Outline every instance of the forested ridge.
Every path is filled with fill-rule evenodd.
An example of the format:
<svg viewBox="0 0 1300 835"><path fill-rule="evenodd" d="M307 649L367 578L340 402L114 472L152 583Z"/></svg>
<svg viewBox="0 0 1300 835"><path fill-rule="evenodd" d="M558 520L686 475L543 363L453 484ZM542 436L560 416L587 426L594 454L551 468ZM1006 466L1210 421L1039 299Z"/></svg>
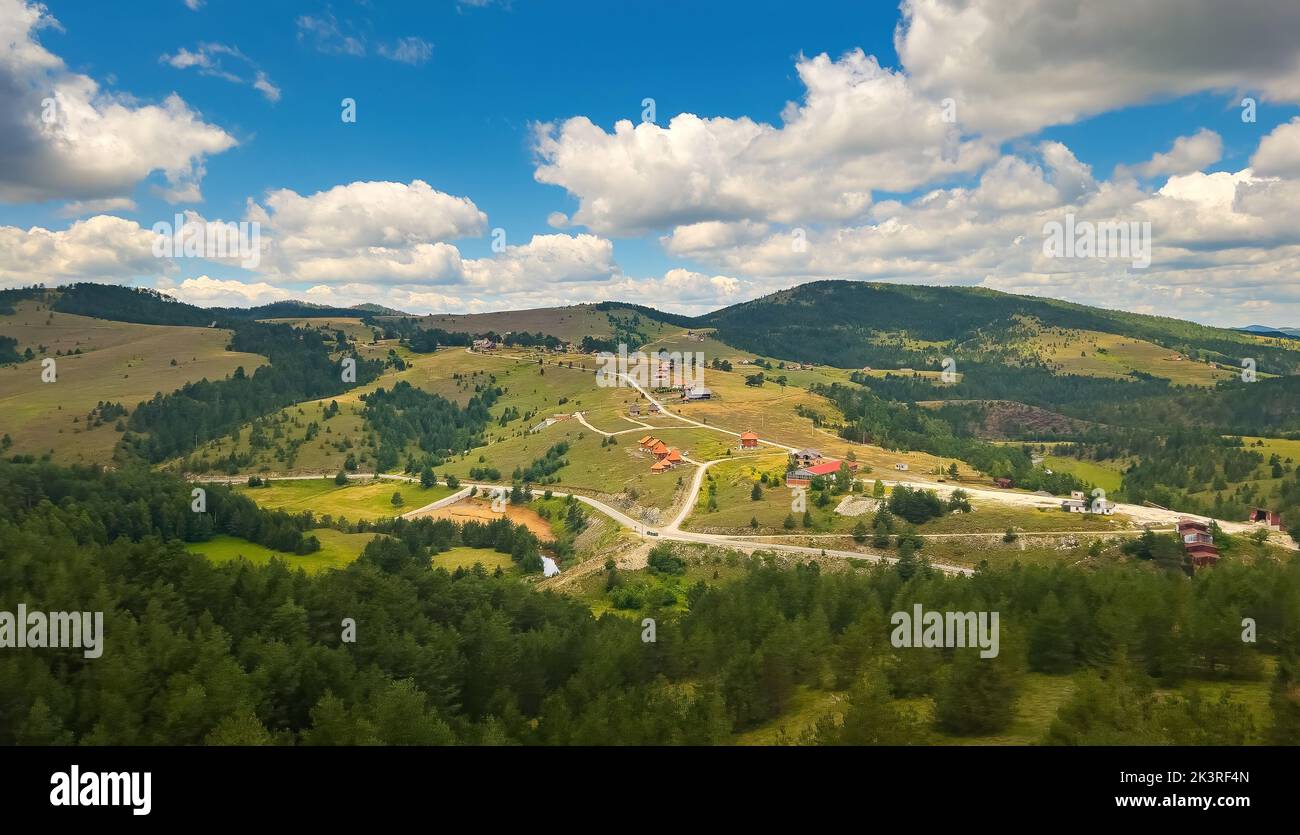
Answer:
<svg viewBox="0 0 1300 835"><path fill-rule="evenodd" d="M1049 326L1120 334L1188 353L1203 352L1208 360L1225 362L1237 368L1243 355L1255 358L1261 367L1284 373L1300 372L1300 352L1264 345L1239 332L1205 326L1181 320L1114 311L1043 298L1013 295L976 287L940 287L852 281L818 281L718 310L695 319L695 326L716 328L718 337L729 344L769 356L853 368L868 364L889 367L916 366L935 359L935 351L879 338L880 334L905 334L914 340L954 343L953 355L961 358L964 344L997 342L999 334L1010 332L1018 318L1031 318Z"/></svg>
<svg viewBox="0 0 1300 835"><path fill-rule="evenodd" d="M331 354L332 347L318 330L245 321L235 324L230 350L265 355L271 362L248 375L241 366L226 380L192 382L169 394L160 394L134 408L127 425L133 434L125 435L119 447L124 452L137 454L152 463L189 453L208 440L231 433L250 420L293 403L335 395L376 378L382 372L382 362L355 357L355 381L343 382L341 358Z"/></svg>
<svg viewBox="0 0 1300 835"><path fill-rule="evenodd" d="M182 517L137 525L141 495L173 477L64 470L41 464L4 463L0 465L0 595L33 609L105 612L104 653L93 660L73 650L0 651L0 742L107 744L350 744L383 743L669 744L729 742L734 733L783 714L799 686L847 691L842 721L823 720L804 742L921 744L938 734L989 734L1005 727L1027 671L1079 676L1075 695L1062 706L1045 741L1067 743L1300 743L1300 703L1293 660L1300 647L1300 561L1247 564L1233 560L1192 578L1130 562L1089 571L1022 566L952 578L921 567L906 580L893 567L832 571L755 559L736 581L692 585L686 612L657 611L657 640L643 643L641 623L609 614L596 618L584 604L503 575L430 568L427 545L459 537L452 523L391 523L352 566L311 576L291 570L292 556L259 568L242 561L216 566L182 548ZM890 644L890 613L918 604L934 610L1001 612L1001 652L995 659L979 659L976 650L896 649ZM1265 658L1276 658L1268 720L1260 725L1240 701L1160 691L1195 679L1254 680L1267 675ZM1257 621L1259 643L1242 642L1242 617ZM187 486L177 479L161 505L171 507ZM342 641L343 618L356 620L356 642ZM934 704L931 717L915 710L917 698Z"/></svg>
<svg viewBox="0 0 1300 835"><path fill-rule="evenodd" d="M482 431L491 418L489 410L503 391L495 385L484 385L463 407L440 396L412 386L408 381L398 381L390 390L382 388L361 397L365 404L363 415L377 437L377 470L384 471L396 467L408 445L415 443L424 455L417 465L439 467L452 453L465 451L482 444Z"/></svg>

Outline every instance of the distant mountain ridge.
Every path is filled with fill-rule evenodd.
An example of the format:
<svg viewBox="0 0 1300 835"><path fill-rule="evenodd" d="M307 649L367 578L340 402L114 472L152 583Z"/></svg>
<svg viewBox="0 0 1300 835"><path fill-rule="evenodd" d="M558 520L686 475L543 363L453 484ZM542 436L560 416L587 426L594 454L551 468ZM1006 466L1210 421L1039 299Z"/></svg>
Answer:
<svg viewBox="0 0 1300 835"><path fill-rule="evenodd" d="M1300 339L1300 328L1294 327L1283 328L1254 324L1239 328L1236 328L1236 330L1257 335L1270 336L1281 336Z"/></svg>

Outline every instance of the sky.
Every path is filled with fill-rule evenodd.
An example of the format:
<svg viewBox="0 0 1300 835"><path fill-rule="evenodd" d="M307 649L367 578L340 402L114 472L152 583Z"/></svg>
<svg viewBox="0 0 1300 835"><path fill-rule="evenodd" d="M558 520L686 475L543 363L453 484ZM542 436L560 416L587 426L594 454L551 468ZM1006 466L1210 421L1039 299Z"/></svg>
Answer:
<svg viewBox="0 0 1300 835"><path fill-rule="evenodd" d="M0 288L96 281L154 288L196 305L246 306L293 298L335 306L372 302L416 313L501 310L615 299L696 314L822 278L975 286L1223 325L1300 325L1300 5L1291 0L913 0L893 2L605 2L527 0L264 2L236 0L147 0L110 6L78 0L0 0ZM172 247L179 233L206 245Z"/></svg>

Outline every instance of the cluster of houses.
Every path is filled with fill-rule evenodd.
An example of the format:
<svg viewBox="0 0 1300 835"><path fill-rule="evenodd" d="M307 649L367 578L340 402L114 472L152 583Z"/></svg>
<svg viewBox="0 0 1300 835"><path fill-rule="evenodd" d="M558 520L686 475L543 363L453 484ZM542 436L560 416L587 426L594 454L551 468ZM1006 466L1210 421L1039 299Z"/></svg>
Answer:
<svg viewBox="0 0 1300 835"><path fill-rule="evenodd" d="M805 448L790 454L793 467L786 475L786 487L797 488L809 488L815 478L835 475L845 464L852 473L858 469L857 462L840 460L827 457L815 449Z"/></svg>
<svg viewBox="0 0 1300 835"><path fill-rule="evenodd" d="M492 352L496 350L500 347L500 343L496 342L490 338L473 339L472 346L473 351L486 352Z"/></svg>
<svg viewBox="0 0 1300 835"><path fill-rule="evenodd" d="M1112 515L1116 504L1101 497L1090 502L1082 491L1071 491L1071 498L1061 501L1061 509L1066 512L1077 513L1095 513L1107 515Z"/></svg>
<svg viewBox="0 0 1300 835"><path fill-rule="evenodd" d="M670 447L657 437L647 435L639 440L638 444L641 450L648 453L654 457L655 461L649 470L656 474L672 470L685 460L683 454L676 448Z"/></svg>

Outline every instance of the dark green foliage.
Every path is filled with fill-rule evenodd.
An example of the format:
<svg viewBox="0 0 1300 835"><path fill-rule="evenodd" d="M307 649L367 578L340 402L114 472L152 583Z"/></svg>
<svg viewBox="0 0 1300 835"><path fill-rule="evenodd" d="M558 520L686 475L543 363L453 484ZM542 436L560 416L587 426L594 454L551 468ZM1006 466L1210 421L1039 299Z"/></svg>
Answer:
<svg viewBox="0 0 1300 835"><path fill-rule="evenodd" d="M194 450L196 445L229 433L250 420L296 402L325 397L345 391L354 384L342 382L341 363L332 356L323 336L317 330L236 320L230 349L267 356L272 364L258 368L250 377L241 366L227 380L191 382L169 395L160 394L138 405L127 423L134 433L148 433L121 442L121 447L153 463ZM383 370L380 361L356 360L356 385L371 381Z"/></svg>
<svg viewBox="0 0 1300 835"><path fill-rule="evenodd" d="M363 416L376 435L377 455L376 469L381 472L395 468L407 446L414 442L424 454L424 465L440 466L451 453L482 444L482 431L490 419L489 408L501 393L499 388L491 387L471 398L463 408L456 403L400 381L390 390L382 388L363 396L365 404Z"/></svg>

